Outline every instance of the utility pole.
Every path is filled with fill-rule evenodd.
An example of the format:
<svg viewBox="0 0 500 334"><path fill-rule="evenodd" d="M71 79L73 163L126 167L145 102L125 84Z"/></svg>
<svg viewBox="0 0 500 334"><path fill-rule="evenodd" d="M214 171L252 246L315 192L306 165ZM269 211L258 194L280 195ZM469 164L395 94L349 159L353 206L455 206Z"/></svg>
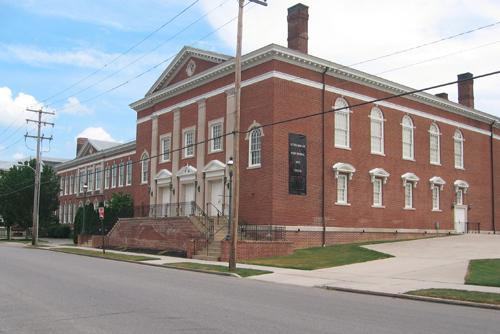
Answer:
<svg viewBox="0 0 500 334"><path fill-rule="evenodd" d="M237 37L235 64L235 111L233 137L234 139L233 153L234 165L234 170L233 213L231 232L231 244L229 258L229 271L233 272L236 271L237 245L239 208L239 195L240 173L239 169L240 164L239 145L241 98L241 64L242 42L243 14L243 9L245 0L238 0L238 14ZM250 1L267 7L267 0L248 0Z"/></svg>
<svg viewBox="0 0 500 334"><path fill-rule="evenodd" d="M36 156L35 181L34 186L33 215L32 236L32 245L35 246L38 244L39 213L41 176L41 144L43 140L52 140L52 136L46 138L41 132L41 127L49 125L54 126L54 123L42 121L42 117L44 114L51 115L55 114L52 112L44 111L41 109L37 110L29 109L28 107L27 111L33 112L38 114L37 120L27 119L27 123L31 122L37 124L37 136L30 135L27 133L25 134L25 138L31 138L36 139L37 143Z"/></svg>

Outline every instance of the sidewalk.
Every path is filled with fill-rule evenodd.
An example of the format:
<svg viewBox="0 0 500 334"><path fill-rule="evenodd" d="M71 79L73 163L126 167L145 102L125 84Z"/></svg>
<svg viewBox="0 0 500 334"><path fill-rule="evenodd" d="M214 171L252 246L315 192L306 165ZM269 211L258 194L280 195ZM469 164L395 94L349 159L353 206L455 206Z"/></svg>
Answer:
<svg viewBox="0 0 500 334"><path fill-rule="evenodd" d="M386 293L400 294L413 290L432 288L441 288L500 293L500 288L483 286L463 285L469 259L500 258L500 235L461 235L453 237L425 239L403 242L387 243L365 246L371 249L390 254L396 257L343 266L310 271L262 266L243 264L238 264L238 267L272 271L272 274L253 276L248 279L309 287L324 286L335 288L359 290ZM220 265L225 265L227 262L217 262L147 254L113 251L107 251L116 253L142 255L160 259L141 262L159 265L183 262L189 262ZM52 248L67 247L51 244ZM96 250L92 248L78 247L82 249Z"/></svg>

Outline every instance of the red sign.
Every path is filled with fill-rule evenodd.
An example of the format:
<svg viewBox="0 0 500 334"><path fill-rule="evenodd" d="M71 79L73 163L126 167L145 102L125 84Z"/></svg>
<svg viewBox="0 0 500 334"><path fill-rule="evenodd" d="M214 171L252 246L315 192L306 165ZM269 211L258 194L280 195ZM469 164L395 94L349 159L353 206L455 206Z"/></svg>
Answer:
<svg viewBox="0 0 500 334"><path fill-rule="evenodd" d="M99 214L99 218L102 219L104 219L105 214L104 213L104 207L99 207L98 210Z"/></svg>

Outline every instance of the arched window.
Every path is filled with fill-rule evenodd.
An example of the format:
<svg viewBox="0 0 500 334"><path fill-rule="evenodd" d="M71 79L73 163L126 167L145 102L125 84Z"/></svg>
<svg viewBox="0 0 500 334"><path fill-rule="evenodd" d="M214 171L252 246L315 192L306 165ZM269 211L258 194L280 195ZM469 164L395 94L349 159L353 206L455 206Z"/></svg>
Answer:
<svg viewBox="0 0 500 334"><path fill-rule="evenodd" d="M249 167L257 167L261 165L261 142L262 132L261 128L256 128L252 130L251 131L249 135Z"/></svg>
<svg viewBox="0 0 500 334"><path fill-rule="evenodd" d="M463 135L461 131L457 129L455 132L454 137L454 152L455 168L458 168L463 169L464 167L464 162L463 145L464 139Z"/></svg>
<svg viewBox="0 0 500 334"><path fill-rule="evenodd" d="M433 164L439 165L440 163L440 133L439 128L436 123L432 123L429 129L430 151L430 163Z"/></svg>
<svg viewBox="0 0 500 334"><path fill-rule="evenodd" d="M147 153L148 152L144 152L141 157L141 184L148 183L149 171L149 157Z"/></svg>
<svg viewBox="0 0 500 334"><path fill-rule="evenodd" d="M384 128L383 126L384 120L382 111L379 108L375 107L371 111L370 117L371 121L371 153L380 154L384 154Z"/></svg>
<svg viewBox="0 0 500 334"><path fill-rule="evenodd" d="M409 116L404 116L401 123L402 127L402 151L403 159L414 160L414 128L412 120Z"/></svg>
<svg viewBox="0 0 500 334"><path fill-rule="evenodd" d="M342 98L338 98L335 102L335 138L335 147L344 148L350 148L350 111L347 102Z"/></svg>

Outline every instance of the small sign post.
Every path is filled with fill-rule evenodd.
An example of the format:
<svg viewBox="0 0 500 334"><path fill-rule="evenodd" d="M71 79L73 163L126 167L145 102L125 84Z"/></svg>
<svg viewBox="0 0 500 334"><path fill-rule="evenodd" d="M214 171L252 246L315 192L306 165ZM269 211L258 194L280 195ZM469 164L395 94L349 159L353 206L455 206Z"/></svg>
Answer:
<svg viewBox="0 0 500 334"><path fill-rule="evenodd" d="M99 217L100 221L101 219L101 224L102 242L102 249L104 255L105 253L105 241L104 224L104 220L105 214L104 207L99 207L98 209Z"/></svg>

